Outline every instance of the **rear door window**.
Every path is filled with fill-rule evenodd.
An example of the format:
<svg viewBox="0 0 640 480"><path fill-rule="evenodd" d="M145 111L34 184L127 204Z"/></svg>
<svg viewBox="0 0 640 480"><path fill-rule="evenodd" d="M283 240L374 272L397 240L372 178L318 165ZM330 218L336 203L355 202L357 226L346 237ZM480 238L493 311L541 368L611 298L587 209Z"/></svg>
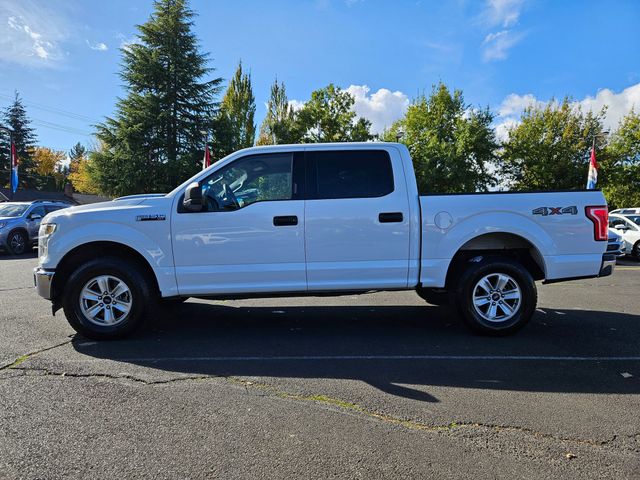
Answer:
<svg viewBox="0 0 640 480"><path fill-rule="evenodd" d="M387 152L383 150L333 150L331 151L313 151L307 152L307 165L308 179L307 184L309 189L308 198L313 199L369 198L381 197L392 193L394 189L393 172L390 158Z"/></svg>

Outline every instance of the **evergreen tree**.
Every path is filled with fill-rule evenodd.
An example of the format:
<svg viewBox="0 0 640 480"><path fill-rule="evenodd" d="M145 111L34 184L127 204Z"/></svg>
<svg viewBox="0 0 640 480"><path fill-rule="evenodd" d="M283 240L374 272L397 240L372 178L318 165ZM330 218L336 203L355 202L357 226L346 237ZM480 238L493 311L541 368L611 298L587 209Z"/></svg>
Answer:
<svg viewBox="0 0 640 480"><path fill-rule="evenodd" d="M434 86L429 97L421 94L409 107L404 118L394 123L382 136L383 140L395 142L401 137L401 142L406 144L411 153L420 193L452 193L486 191L494 182L487 169L494 160L494 153L497 147L494 130L491 126L493 116L488 109L473 109L465 103L462 92L456 89L453 93L442 83Z"/></svg>
<svg viewBox="0 0 640 480"><path fill-rule="evenodd" d="M352 110L355 100L352 95L331 84L326 87L312 92L311 98L297 114L297 125L303 132L303 140L310 143L327 142L352 142L372 140L375 136L370 133L371 122L363 118L357 118L356 113Z"/></svg>
<svg viewBox="0 0 640 480"><path fill-rule="evenodd" d="M255 138L255 129L254 118L256 106L252 88L251 78L250 74L244 73L240 62L233 77L230 81L221 103L214 129L214 155L219 158L240 149L253 146Z"/></svg>
<svg viewBox="0 0 640 480"><path fill-rule="evenodd" d="M3 113L3 126L7 127L13 130L13 139L20 164L20 183L30 187L34 185L34 179L31 175L33 171L34 164L32 158L32 152L37 140L35 131L31 126L31 120L27 117L26 110L20 97L16 90L14 101ZM1 139L0 151L10 153L9 135L3 132Z"/></svg>
<svg viewBox="0 0 640 480"><path fill-rule="evenodd" d="M500 168L513 189L532 190L585 189L592 143L596 138L596 148L600 155L599 161L605 161L606 151L602 151L600 142L604 139L602 121L605 113L604 109L597 113L589 111L585 114L571 102L569 98L565 98L561 103L552 100L544 106L531 106L524 110L520 123L509 131L509 139L504 143L500 158Z"/></svg>
<svg viewBox="0 0 640 480"><path fill-rule="evenodd" d="M192 31L194 12L188 7L187 0L155 0L153 13L145 24L138 26L138 42L122 48L122 65L121 78L125 81L126 97L118 101L115 116L97 126L97 137L105 147L93 157L93 167L99 187L106 194L119 195L140 192L167 191L199 170L202 156L202 131L211 129L216 106L215 99L219 92L221 79L204 80L214 69L207 67L208 55L200 53L198 42Z"/></svg>
<svg viewBox="0 0 640 480"><path fill-rule="evenodd" d="M74 172L78 171L80 163L85 160L86 155L87 151L85 147L80 143L78 142L71 148L68 155L70 160L69 167L69 172Z"/></svg>
<svg viewBox="0 0 640 480"><path fill-rule="evenodd" d="M276 79L271 87L270 96L267 107L267 113L260 129L260 134L256 144L263 145L300 143L301 138L301 133L296 123L296 118L295 111L289 103L284 82L280 82Z"/></svg>

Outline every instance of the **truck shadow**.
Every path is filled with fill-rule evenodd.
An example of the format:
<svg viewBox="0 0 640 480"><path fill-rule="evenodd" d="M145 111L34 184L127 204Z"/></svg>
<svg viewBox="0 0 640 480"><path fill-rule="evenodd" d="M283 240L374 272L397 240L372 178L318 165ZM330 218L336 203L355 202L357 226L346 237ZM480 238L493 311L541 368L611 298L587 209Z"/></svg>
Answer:
<svg viewBox="0 0 640 480"><path fill-rule="evenodd" d="M620 372L637 371L640 366L640 316L613 312L539 309L529 326L516 335L503 338L483 337L469 333L449 309L429 306L345 306L249 307L228 302L216 304L189 302L173 309L151 328L130 339L116 342L87 342L78 336L73 344L75 349L85 355L174 372L222 376L274 377L360 380L392 395L427 402L438 402L427 390L431 386L543 392L613 393L640 393L639 377L624 378Z"/></svg>

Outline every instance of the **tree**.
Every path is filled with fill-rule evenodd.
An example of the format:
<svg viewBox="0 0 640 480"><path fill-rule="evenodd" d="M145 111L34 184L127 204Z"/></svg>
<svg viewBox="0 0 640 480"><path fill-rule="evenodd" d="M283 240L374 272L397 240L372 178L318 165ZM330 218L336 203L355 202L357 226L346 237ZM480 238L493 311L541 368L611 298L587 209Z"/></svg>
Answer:
<svg viewBox="0 0 640 480"><path fill-rule="evenodd" d="M78 162L76 170L69 173L68 179L73 186L74 190L81 193L96 194L101 192L100 185L97 179L99 178L95 170L92 151L84 160Z"/></svg>
<svg viewBox="0 0 640 480"><path fill-rule="evenodd" d="M606 148L604 158L599 161L601 168L598 183L602 182L602 188L610 208L617 208L640 205L640 115L633 110L622 119L617 129L612 135L609 143Z"/></svg>
<svg viewBox="0 0 640 480"><path fill-rule="evenodd" d="M202 131L211 129L216 107L215 99L219 92L221 79L202 80L214 69L207 67L208 55L199 52L198 42L192 31L194 12L188 8L187 0L155 0L153 13L145 24L138 26L138 42L122 48L122 66L121 77L125 83L126 97L118 101L115 115L96 127L98 140L104 144L104 149L94 156L95 175L102 191L107 194L120 195L138 192L166 191L174 187L182 180L194 174L201 168L202 148Z"/></svg>
<svg viewBox="0 0 640 480"><path fill-rule="evenodd" d="M62 151L58 151L45 147L36 147L32 149L32 159L35 173L41 176L50 176L59 171L58 168L66 158L66 154Z"/></svg>
<svg viewBox="0 0 640 480"><path fill-rule="evenodd" d="M70 150L69 153L70 164L69 162L69 171L73 172L77 171L80 163L85 160L85 158L87 151L85 147L81 143L77 142Z"/></svg>
<svg viewBox="0 0 640 480"><path fill-rule="evenodd" d="M602 121L605 111L583 113L581 109L572 104L568 96L560 103L553 100L543 106L531 106L525 109L520 123L509 131L509 139L504 143L500 158L501 170L510 186L515 189L533 190L584 189L586 185L591 146L595 137L597 150L601 151L600 144L604 139Z"/></svg>
<svg viewBox="0 0 640 480"><path fill-rule="evenodd" d="M396 141L399 137L411 152L420 193L448 193L485 191L495 182L487 169L494 160L497 144L494 131L491 126L494 117L488 109L473 109L465 103L462 92L455 89L453 93L442 83L433 86L430 96L420 95L409 107L404 118L394 123L382 136L385 141Z"/></svg>
<svg viewBox="0 0 640 480"><path fill-rule="evenodd" d="M303 140L310 143L325 142L352 142L373 140L375 136L370 132L371 122L363 118L357 118L356 113L352 110L355 100L352 95L331 84L326 87L312 92L311 98L297 114L297 125L303 133Z"/></svg>
<svg viewBox="0 0 640 480"><path fill-rule="evenodd" d="M296 122L296 115L294 109L289 103L284 82L280 82L276 79L271 87L270 94L270 98L267 105L267 113L262 123L257 144L264 145L299 143L301 139L301 132Z"/></svg>
<svg viewBox="0 0 640 480"><path fill-rule="evenodd" d="M21 182L31 187L33 183L33 178L29 175L33 168L33 162L31 156L31 151L35 146L37 138L34 130L31 126L31 120L27 117L26 110L20 97L16 90L13 103L3 112L3 125L13 130L13 140L16 148L16 152L20 162ZM2 135L0 147L0 151L5 152L10 152L9 135Z"/></svg>
<svg viewBox="0 0 640 480"><path fill-rule="evenodd" d="M222 100L214 129L214 154L218 159L240 149L253 146L255 138L255 130L254 117L256 108L250 74L244 73L240 62L230 82Z"/></svg>

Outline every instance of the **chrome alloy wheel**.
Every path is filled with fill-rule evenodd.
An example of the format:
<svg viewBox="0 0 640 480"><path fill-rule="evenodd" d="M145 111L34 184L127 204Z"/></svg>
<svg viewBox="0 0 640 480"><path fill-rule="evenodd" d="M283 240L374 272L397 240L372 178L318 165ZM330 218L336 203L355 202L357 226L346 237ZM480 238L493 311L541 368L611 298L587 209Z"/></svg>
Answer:
<svg viewBox="0 0 640 480"><path fill-rule="evenodd" d="M83 288L80 295L80 308L85 317L91 322L100 326L114 326L124 321L127 317L132 307L132 297L130 289L125 282L116 277L109 275L102 275L94 278L88 281Z"/></svg>
<svg viewBox="0 0 640 480"><path fill-rule="evenodd" d="M510 320L518 311L521 304L522 296L520 288L518 284L513 278L506 274L502 273L492 273L481 278L476 284L473 290L473 304L476 312L484 319L490 322L504 322Z"/></svg>

